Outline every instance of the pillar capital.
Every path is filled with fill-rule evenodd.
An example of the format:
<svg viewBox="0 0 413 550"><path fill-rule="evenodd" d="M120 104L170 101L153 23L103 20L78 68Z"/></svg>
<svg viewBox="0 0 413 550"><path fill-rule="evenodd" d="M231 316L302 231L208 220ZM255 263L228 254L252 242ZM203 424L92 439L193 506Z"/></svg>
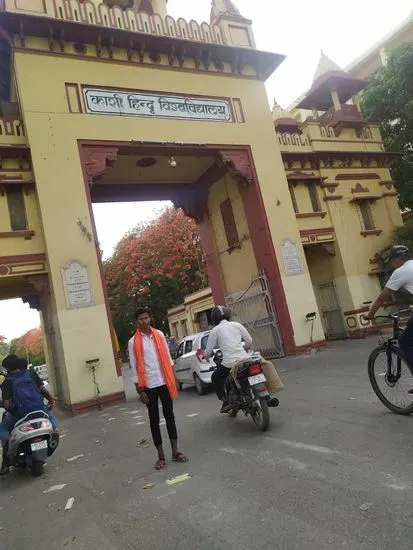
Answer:
<svg viewBox="0 0 413 550"><path fill-rule="evenodd" d="M50 291L49 279L47 274L42 274L40 275L30 275L26 277L28 282L33 288L38 295L47 295Z"/></svg>
<svg viewBox="0 0 413 550"><path fill-rule="evenodd" d="M92 186L94 178L102 175L108 166L113 166L117 159L119 148L117 147L89 147L85 146L83 151L83 155L86 174L89 185Z"/></svg>
<svg viewBox="0 0 413 550"><path fill-rule="evenodd" d="M249 151L245 150L221 150L219 153L220 159L229 172L236 180L240 184L244 186L248 186L254 182L254 172Z"/></svg>

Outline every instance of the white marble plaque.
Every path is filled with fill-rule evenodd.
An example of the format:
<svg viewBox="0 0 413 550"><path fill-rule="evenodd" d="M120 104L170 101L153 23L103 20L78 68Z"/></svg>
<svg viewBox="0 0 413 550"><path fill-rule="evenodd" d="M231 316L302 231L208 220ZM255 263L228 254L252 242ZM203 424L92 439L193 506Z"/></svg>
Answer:
<svg viewBox="0 0 413 550"><path fill-rule="evenodd" d="M94 304L90 286L88 270L86 266L77 260L71 260L62 268L63 281L68 309L81 308L90 306Z"/></svg>
<svg viewBox="0 0 413 550"><path fill-rule="evenodd" d="M149 93L145 94L111 90L84 88L83 92L87 112L93 114L115 115L122 116L142 116L154 118L164 118L228 122L233 122L232 112L229 100L198 97L172 96Z"/></svg>
<svg viewBox="0 0 413 550"><path fill-rule="evenodd" d="M288 239L282 242L282 248L285 267L287 275L294 275L302 273L302 269L299 255L297 247L295 243Z"/></svg>

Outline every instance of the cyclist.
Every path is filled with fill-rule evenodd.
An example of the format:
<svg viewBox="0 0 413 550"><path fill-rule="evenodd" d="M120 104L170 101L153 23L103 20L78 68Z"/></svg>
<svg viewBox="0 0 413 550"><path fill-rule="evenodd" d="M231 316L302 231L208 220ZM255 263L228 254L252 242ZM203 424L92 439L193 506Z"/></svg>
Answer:
<svg viewBox="0 0 413 550"><path fill-rule="evenodd" d="M373 320L376 313L390 297L392 291L395 292L404 289L413 297L413 261L408 247L403 245L395 245L389 250L388 260L394 270L384 289L371 307L369 312L366 316L366 319ZM399 338L399 345L408 366L413 374L413 316L408 321L406 328Z"/></svg>

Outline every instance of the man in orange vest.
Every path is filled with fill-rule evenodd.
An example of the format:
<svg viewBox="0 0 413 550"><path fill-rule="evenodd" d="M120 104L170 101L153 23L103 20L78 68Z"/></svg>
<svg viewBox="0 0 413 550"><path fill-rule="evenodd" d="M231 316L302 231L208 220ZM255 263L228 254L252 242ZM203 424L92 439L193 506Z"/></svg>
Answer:
<svg viewBox="0 0 413 550"><path fill-rule="evenodd" d="M159 423L159 413L158 400L161 400L166 425L171 444L173 462L186 463L188 459L178 448L177 433L173 408L173 402L178 394L177 385L173 368L173 364L164 334L151 326L151 316L149 311L143 307L136 311L137 330L135 334L129 341L128 347L131 367L137 391L141 400L148 408L150 426L154 444L158 452L158 460L155 466L157 470L165 469L166 461L162 443L162 438Z"/></svg>

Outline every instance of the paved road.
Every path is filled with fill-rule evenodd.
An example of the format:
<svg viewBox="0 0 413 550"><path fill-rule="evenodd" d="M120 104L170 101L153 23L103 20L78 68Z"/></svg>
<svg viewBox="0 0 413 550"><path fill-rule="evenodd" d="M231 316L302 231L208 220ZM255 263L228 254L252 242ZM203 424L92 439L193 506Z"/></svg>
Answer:
<svg viewBox="0 0 413 550"><path fill-rule="evenodd" d="M412 418L399 417L386 411L370 390L365 368L366 358L375 340L336 344L312 357L284 360L278 364L287 388L282 397L282 407L272 412L272 425L267 434L260 434L249 419L218 416L216 398L211 394L201 398L192 389L184 390L176 407L183 452L190 454L191 462L187 465L171 464L166 472L153 472L153 447L138 446L139 441L149 436L144 407L135 401L80 417L62 420L63 439L59 452L49 463L43 479L32 479L26 474L16 473L0 481L0 544L5 550L48 549L100 550L153 549L205 550L230 549L334 550L343 548L358 550L410 549L413 545L413 489ZM166 479L187 472L193 475L192 479L175 486L166 486ZM56 484L67 484L62 490L48 493L43 492ZM64 512L64 507L69 497L75 498L72 510ZM155 483L155 488L144 490L146 483ZM70 462L66 460L80 454L84 456Z"/></svg>

